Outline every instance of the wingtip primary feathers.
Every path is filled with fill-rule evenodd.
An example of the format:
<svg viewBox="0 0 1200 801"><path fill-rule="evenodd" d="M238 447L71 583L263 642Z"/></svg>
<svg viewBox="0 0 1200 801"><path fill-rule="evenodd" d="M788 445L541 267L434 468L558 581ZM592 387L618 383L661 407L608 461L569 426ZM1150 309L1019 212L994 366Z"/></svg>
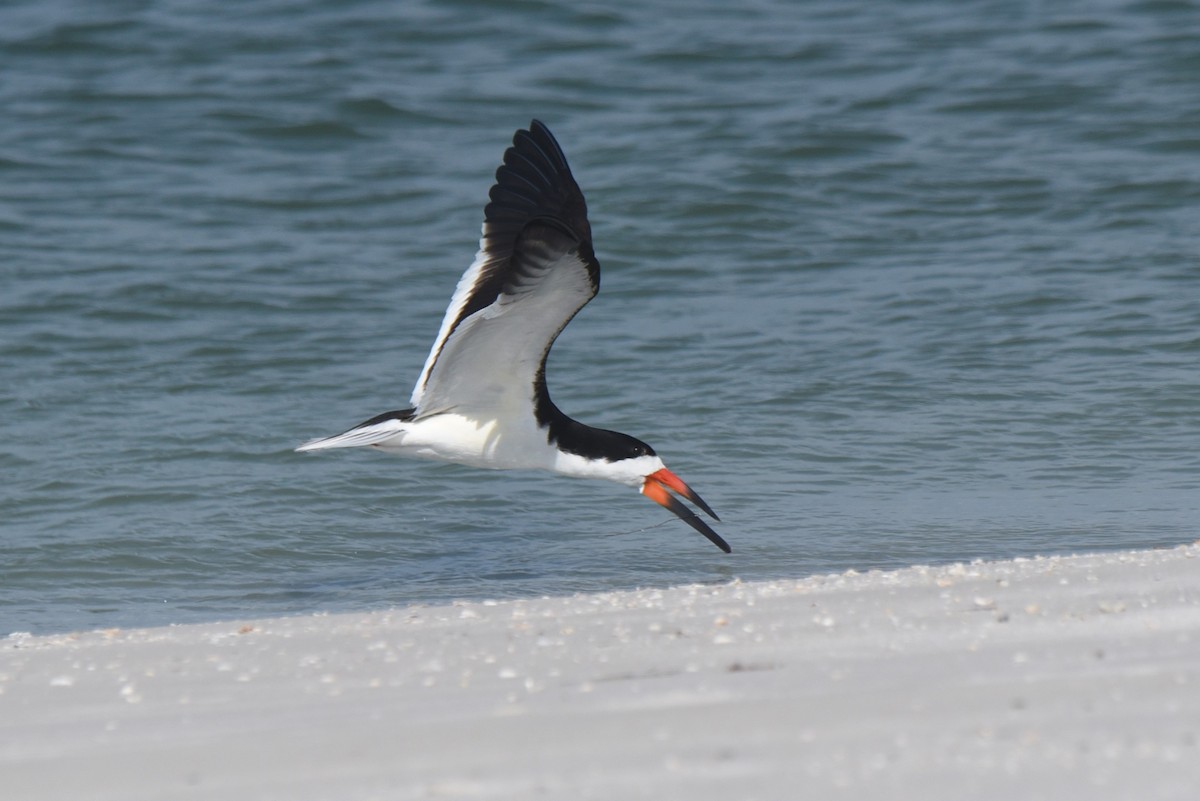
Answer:
<svg viewBox="0 0 1200 801"><path fill-rule="evenodd" d="M564 224L580 239L590 238L586 201L573 175L562 148L548 128L535 118L529 128L517 130L495 175L495 182L489 193L490 201L485 208L484 241L493 240L502 248L506 239L514 239L530 220L539 217L552 218Z"/></svg>

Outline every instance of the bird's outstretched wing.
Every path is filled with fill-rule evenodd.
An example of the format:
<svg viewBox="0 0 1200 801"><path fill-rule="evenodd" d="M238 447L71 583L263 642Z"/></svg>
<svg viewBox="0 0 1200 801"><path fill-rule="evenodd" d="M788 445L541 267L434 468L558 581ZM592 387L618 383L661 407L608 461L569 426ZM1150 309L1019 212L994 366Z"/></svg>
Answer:
<svg viewBox="0 0 1200 801"><path fill-rule="evenodd" d="M459 282L410 401L419 417L452 410L483 417L509 409L527 408L541 383L545 357L558 334L599 289L600 268L593 252L586 203L559 146L547 128L535 119L528 130L517 130L511 147L506 150L486 207L479 253Z"/></svg>

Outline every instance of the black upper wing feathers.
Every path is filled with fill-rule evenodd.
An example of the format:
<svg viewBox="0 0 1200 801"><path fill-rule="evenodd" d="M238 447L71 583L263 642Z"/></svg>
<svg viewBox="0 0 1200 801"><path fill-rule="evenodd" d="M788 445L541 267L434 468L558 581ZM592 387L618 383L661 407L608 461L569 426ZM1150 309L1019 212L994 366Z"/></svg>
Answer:
<svg viewBox="0 0 1200 801"><path fill-rule="evenodd" d="M541 217L556 219L572 231L577 239L590 239L586 203L560 147L548 129L537 120L532 120L529 130L520 130L515 133L512 146L506 150L502 164L496 173L496 182L489 196L491 201L485 209L485 225L490 228L495 225L497 238L515 237L529 220Z"/></svg>
<svg viewBox="0 0 1200 801"><path fill-rule="evenodd" d="M557 171L536 145L521 138L518 131L512 153L507 155L506 160L510 165L511 171L529 179L531 183L546 185L553 185L552 177ZM525 144L526 148L521 148L520 144Z"/></svg>
<svg viewBox="0 0 1200 801"><path fill-rule="evenodd" d="M481 274L475 291L461 312L454 326L481 309L491 305L505 289L514 251L527 228L535 222L552 225L571 236L580 250L588 259L594 285L598 288L598 272L590 242L590 226L587 219L586 201L573 176L562 150L546 126L534 119L527 130L519 130L514 134L513 143L505 152L502 165L496 170L496 181L489 193L489 203L485 206L483 239L489 258Z"/></svg>
<svg viewBox="0 0 1200 801"><path fill-rule="evenodd" d="M543 153L556 162L557 167L569 173L569 167L565 155L558 143L549 130L541 121L534 119L530 123L529 135L536 138L540 144L540 148Z"/></svg>
<svg viewBox="0 0 1200 801"><path fill-rule="evenodd" d="M541 191L539 185L518 172L503 165L497 172L497 181L490 193L490 200L497 201L496 194L500 192L507 192L526 200L531 204L536 205Z"/></svg>

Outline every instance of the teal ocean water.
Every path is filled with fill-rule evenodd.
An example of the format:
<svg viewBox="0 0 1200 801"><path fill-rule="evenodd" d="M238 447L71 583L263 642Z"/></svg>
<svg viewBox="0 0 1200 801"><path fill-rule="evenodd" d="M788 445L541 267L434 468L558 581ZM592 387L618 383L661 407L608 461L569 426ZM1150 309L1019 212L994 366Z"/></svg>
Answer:
<svg viewBox="0 0 1200 801"><path fill-rule="evenodd" d="M118 2L7 2L0 17L0 632L140 625L787 575L968 559L1178 544L1200 536L1200 4L1193 2L632 2ZM405 403L458 277L474 255L490 178L515 128L542 118L560 138L589 202L604 288L561 337L548 368L556 402L568 415L644 439L722 515L729 557L659 508L619 485L475 470L351 451L303 457L292 447Z"/></svg>

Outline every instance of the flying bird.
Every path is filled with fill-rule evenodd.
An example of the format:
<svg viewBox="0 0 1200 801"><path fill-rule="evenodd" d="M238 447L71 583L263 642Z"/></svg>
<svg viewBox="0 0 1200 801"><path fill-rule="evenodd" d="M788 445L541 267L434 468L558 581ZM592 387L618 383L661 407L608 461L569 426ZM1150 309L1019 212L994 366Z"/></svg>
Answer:
<svg viewBox="0 0 1200 801"><path fill-rule="evenodd" d="M504 156L485 208L480 249L459 282L410 399L411 408L381 413L341 434L306 442L297 451L367 446L390 453L494 469L542 469L573 477L606 479L630 486L676 515L726 553L732 550L723 538L672 493L689 500L716 521L718 515L646 445L630 435L588 426L567 416L552 402L545 379L545 363L552 344L567 324L599 292L600 268L593 249L585 199L555 138L544 124L534 119L527 130L518 130Z"/></svg>

